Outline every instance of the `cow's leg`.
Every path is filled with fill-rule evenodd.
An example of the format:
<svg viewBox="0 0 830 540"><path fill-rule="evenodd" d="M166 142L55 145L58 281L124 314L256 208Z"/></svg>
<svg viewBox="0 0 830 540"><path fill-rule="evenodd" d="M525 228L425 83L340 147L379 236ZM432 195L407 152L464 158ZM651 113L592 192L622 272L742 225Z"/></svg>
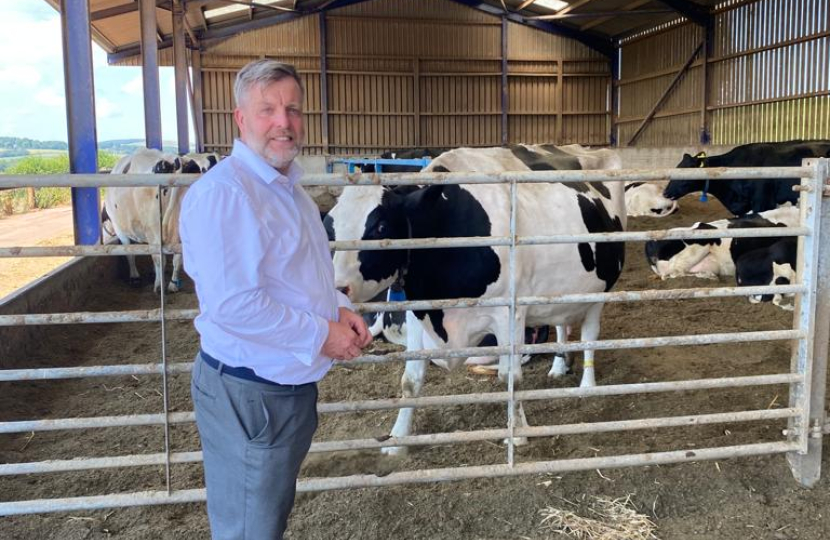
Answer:
<svg viewBox="0 0 830 540"><path fill-rule="evenodd" d="M554 360L551 369L548 374L549 377L559 378L567 374L569 370L571 362L570 363L569 353L558 353L554 356ZM564 325L556 325L557 341L558 344L564 344L567 342L568 334L568 326Z"/></svg>
<svg viewBox="0 0 830 540"><path fill-rule="evenodd" d="M129 285L132 287L137 288L141 286L141 279L136 264L134 255L126 255L129 269ZM111 221L115 233L122 245L130 245L131 241L129 237L123 233L115 223Z"/></svg>
<svg viewBox="0 0 830 540"><path fill-rule="evenodd" d="M170 281L168 285L168 291L172 293L178 292L182 286L182 281L180 276L182 265L182 254L173 254L173 269Z"/></svg>
<svg viewBox="0 0 830 540"><path fill-rule="evenodd" d="M522 379L521 355L508 355L501 355L499 359L499 377L502 382L508 382L509 376L509 370L512 366L514 383L519 383ZM508 345L510 341L509 317L499 318L499 320L496 325L496 335L500 345ZM514 339L516 344L520 345L524 344L526 314L524 310L517 310L515 325L516 330ZM527 423L522 403L518 401L516 408L515 426L520 427L525 427ZM514 437L513 444L519 446L527 444L528 440L524 437ZM505 439L505 445L509 441Z"/></svg>
<svg viewBox="0 0 830 540"><path fill-rule="evenodd" d="M405 370L401 380L402 394L404 398L419 396L424 381L429 360L408 360L406 364ZM407 332L407 351L423 349L423 328L419 320L408 310L406 314ZM401 408L391 432L391 437L401 437L408 436L411 432L414 412L414 408ZM386 447L382 449L383 454L403 456L408 452L408 447Z"/></svg>
<svg viewBox="0 0 830 540"><path fill-rule="evenodd" d="M600 320L603 303L598 303L591 306L587 312L581 328L581 341L594 341L598 339L600 328ZM583 373L582 379L580 387L592 387L596 385L595 379L594 356L594 350L584 350Z"/></svg>
<svg viewBox="0 0 830 540"><path fill-rule="evenodd" d="M154 285L153 289L154 293L159 293L161 288L161 282L162 266L164 262L163 257L157 254L152 255L155 271L155 278Z"/></svg>

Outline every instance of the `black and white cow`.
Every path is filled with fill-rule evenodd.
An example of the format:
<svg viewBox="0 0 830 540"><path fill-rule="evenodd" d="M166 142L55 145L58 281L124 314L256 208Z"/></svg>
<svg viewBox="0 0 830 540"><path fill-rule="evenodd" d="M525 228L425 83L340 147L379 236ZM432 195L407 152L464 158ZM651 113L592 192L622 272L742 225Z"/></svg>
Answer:
<svg viewBox="0 0 830 540"><path fill-rule="evenodd" d="M665 181L646 182L630 181L625 183L625 193L626 209L628 217L665 217L674 213L679 209L677 201L665 197L663 193L667 184Z"/></svg>
<svg viewBox="0 0 830 540"><path fill-rule="evenodd" d="M781 178L762 180L730 180L707 182L703 180L671 180L663 193L668 199L677 200L690 193L705 191L716 197L734 216L741 216L751 211L756 213L772 209L787 203L796 204L799 195L791 189L801 181L796 178ZM791 141L776 143L756 143L738 146L726 154L715 156L707 156L704 152L693 156L686 154L676 168L722 167L752 167L801 166L803 159L817 157L830 157L830 141Z"/></svg>
<svg viewBox="0 0 830 540"><path fill-rule="evenodd" d="M162 236L167 243L179 243L178 220L181 201L187 188L183 187L161 188L162 206L161 229L159 225L159 212L158 191L157 187L123 187L111 186L107 188L101 222L109 221L115 234L124 245L134 243L160 244ZM182 157L152 149L140 149L132 154L121 158L110 173L115 174L148 174L203 173L217 163L219 156L215 154L188 154ZM180 274L182 263L181 253L173 256L173 271L166 290L177 293L181 286ZM133 256L127 256L130 274L130 283L134 286L140 286L141 280ZM161 285L161 270L162 258L158 255L153 255L155 270L154 292L159 292Z"/></svg>
<svg viewBox="0 0 830 540"><path fill-rule="evenodd" d="M736 262L736 281L738 286L788 285L796 282L796 268L798 239L794 237L784 237L771 245L750 251L742 255ZM794 308L793 303L784 303L784 298L794 296L791 294L767 294L749 296L750 302L755 303L772 301L774 305L791 312Z"/></svg>
<svg viewBox="0 0 830 540"><path fill-rule="evenodd" d="M690 276L713 279L722 276L735 276L735 263L745 252L770 246L781 238L760 238L727 238L672 240L653 240L645 243L645 253L653 272L663 279ZM671 230L706 230L756 227L797 226L799 222L799 208L787 206L755 214L748 214L739 218L724 219L709 223L697 223L687 228L677 228Z"/></svg>
<svg viewBox="0 0 830 540"><path fill-rule="evenodd" d="M359 239L372 240L386 239L509 236L509 189L508 185L433 185L408 193L378 186L348 187L329 214L337 240ZM508 248L474 247L462 248L336 252L334 261L336 285L355 301L365 301L403 276L407 299L474 298L509 296ZM623 183L571 183L525 184L518 188L517 231L519 235L578 234L624 230L626 218ZM519 247L516 259L516 283L518 296L600 292L611 290L623 269L624 243L578 243ZM620 158L610 150L588 151L576 145L561 148L517 146L493 148L462 148L442 154L427 167L427 172L495 172L532 170L620 169ZM472 308L419 311L410 318L421 322L425 332L440 348L474 347L486 334L494 334L500 344L510 343L510 329L506 309ZM516 341L523 341L525 326L582 324L582 341L598 339L602 303L527 306L517 308ZM423 383L427 362L409 361L402 379L403 396L417 396ZM391 435L397 437L407 435L411 431L412 409L402 409ZM595 386L593 351L585 351L582 386ZM499 361L499 377L505 381L512 357L505 355ZM521 368L517 361L512 367L517 380L521 380ZM448 359L450 368L459 365L464 359ZM409 327L408 336L423 335Z"/></svg>

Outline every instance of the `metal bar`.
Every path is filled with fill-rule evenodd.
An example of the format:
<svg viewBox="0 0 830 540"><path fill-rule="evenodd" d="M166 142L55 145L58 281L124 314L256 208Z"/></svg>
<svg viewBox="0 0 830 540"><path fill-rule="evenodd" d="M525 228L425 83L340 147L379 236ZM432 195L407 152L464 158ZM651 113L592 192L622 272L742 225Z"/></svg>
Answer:
<svg viewBox="0 0 830 540"><path fill-rule="evenodd" d="M329 141L329 110L328 91L327 36L326 11L321 11L319 15L320 51L320 62L321 94L322 128L322 144L324 154L330 154Z"/></svg>
<svg viewBox="0 0 830 540"><path fill-rule="evenodd" d="M820 479L823 429L826 419L825 405L828 345L830 338L830 255L827 243L820 244L821 230L830 226L830 206L823 199L823 189L816 189L808 195L800 198L803 221L809 224L814 230L812 237L799 240L799 256L797 273L808 290L798 299L794 324L806 331L807 339L799 341L794 366L796 372L804 375L803 383L790 387L790 403L796 403L804 409L796 424L792 419L790 428L798 428L798 441L801 446L799 452L788 454L788 461L793 474L798 482L807 487L813 487ZM803 163L817 168L818 186L824 186L830 178L830 160L807 159Z"/></svg>
<svg viewBox="0 0 830 540"><path fill-rule="evenodd" d="M184 154L190 152L187 97L187 86L188 72L185 42L184 19L184 11L180 0L174 0L172 14L175 85L175 95L177 126L177 141L179 153Z"/></svg>
<svg viewBox="0 0 830 540"><path fill-rule="evenodd" d="M696 57L703 47L705 43L705 39L703 39L681 68L677 73L663 93L654 105L646 117L629 140L626 146L631 146L649 123L656 112L662 105L674 89L682 77L687 71Z"/></svg>
<svg viewBox="0 0 830 540"><path fill-rule="evenodd" d="M509 262L509 278L510 282L509 299L509 327L510 337L509 341L508 390L507 416L508 420L508 438L507 461L510 466L515 465L515 448L514 435L516 427L515 370L514 366L519 365L519 357L517 353L516 331L517 313L516 262L516 234L518 209L517 200L517 182L510 182L510 233ZM522 338L524 335L524 324L522 324Z"/></svg>
<svg viewBox="0 0 830 540"><path fill-rule="evenodd" d="M709 129L709 113L707 108L709 104L709 57L712 51L714 44L714 22L711 16L708 16L706 23L703 28L704 36L702 55L702 69L700 94L701 98L700 121L700 133L699 140L701 144L709 144L711 141L711 135Z"/></svg>
<svg viewBox="0 0 830 540"><path fill-rule="evenodd" d="M614 432L620 431L692 426L785 419L798 415L800 411L796 409L769 409L721 413L590 423L583 423L516 428L515 435L525 437L543 437ZM309 453L324 453L346 451L371 450L394 446L430 446L504 439L511 434L507 429L480 430L407 436L380 440L376 438L341 440L312 443ZM0 464L0 476L24 474L38 474L111 468L161 465L165 463L165 454L159 453L97 458L80 458L68 460L53 460L42 462ZM202 461L202 452L174 452L170 456L170 463L197 463Z"/></svg>
<svg viewBox="0 0 830 540"><path fill-rule="evenodd" d="M22 474L37 474L128 467L159 465L164 465L167 460L167 455L163 453L143 454L111 457L93 458L79 458L68 460L52 460L41 462L20 463L0 464L0 476L6 476ZM202 451L190 452L173 453L169 455L169 463L197 463L202 461Z"/></svg>
<svg viewBox="0 0 830 540"><path fill-rule="evenodd" d="M162 140L158 62L158 44L156 38L156 30L157 26L155 6L155 0L139 0L142 70L144 97L144 112L146 144L148 148L162 149Z"/></svg>
<svg viewBox="0 0 830 540"><path fill-rule="evenodd" d="M71 173L97 173L97 146L94 86L89 15L89 2L85 0L64 0L61 18L69 157ZM101 238L100 223L100 203L98 189L94 187L73 187L71 191L74 237L75 243L81 245L96 245Z"/></svg>
<svg viewBox="0 0 830 540"><path fill-rule="evenodd" d="M506 184L513 180L522 183L607 181L700 180L730 180L737 179L752 180L786 178L811 178L814 170L801 167L781 167L741 168L642 169L546 171L516 171L499 173L445 172L369 173L317 173L305 175L300 183L305 186L312 185L342 186L355 185L501 184ZM123 187L158 186L190 186L201 176L196 174L110 175L87 174L34 176L30 175L0 175L0 188L41 187L104 187L114 185Z"/></svg>
<svg viewBox="0 0 830 540"><path fill-rule="evenodd" d="M518 298L517 303L523 306L531 305L669 300L736 297L769 294L792 294L801 293L806 289L801 285L776 285L772 286L705 288L635 291L621 291L602 293L572 294L557 296L530 296ZM157 321L160 316L159 310L135 310L130 311L96 312L74 312L64 313L0 315L0 327L11 326L74 324L82 323L91 324ZM457 308L509 306L510 300L502 297L472 298L393 302L359 303L354 306L360 313L410 310L445 309ZM198 315L198 309L167 310L166 320L191 320Z"/></svg>
<svg viewBox="0 0 830 540"><path fill-rule="evenodd" d="M298 482L297 491L302 493L327 490L460 480L478 478L489 478L652 465L753 456L791 452L795 446L791 443L777 442L702 449L697 448L675 451L576 459L518 464L512 467L508 465L491 465L423 470L393 473L385 476L369 475L360 475L331 478L303 479ZM122 507L203 502L205 498L205 489L176 490L172 494L156 491L151 491L99 496L21 501L0 503L0 517L33 513L62 512Z"/></svg>
<svg viewBox="0 0 830 540"><path fill-rule="evenodd" d="M79 418L0 422L0 434L17 433L82 429L119 427L140 426L150 426L163 425L165 421L164 414L143 414L139 415L131 415ZM177 424L194 422L194 416L192 412L176 412L169 415L171 423Z"/></svg>
<svg viewBox="0 0 830 540"><path fill-rule="evenodd" d="M193 80L193 100L194 128L196 132L197 146L197 152L204 152L205 144L204 117L204 112L202 86L202 71L201 52L194 49L191 53Z"/></svg>
<svg viewBox="0 0 830 540"><path fill-rule="evenodd" d="M631 16L656 15L672 13L675 11L668 9L644 9L642 10L627 10L605 11L570 13L557 13L549 15L542 15L530 16L524 17L528 20L559 20L604 17L610 17L615 18Z"/></svg>
<svg viewBox="0 0 830 540"><path fill-rule="evenodd" d="M694 2L687 0L660 0L660 2L670 7L691 22L699 26L705 26L710 17L707 8L702 7Z"/></svg>
<svg viewBox="0 0 830 540"><path fill-rule="evenodd" d="M508 25L506 15L502 15L501 20L501 93L500 99L501 105L501 144L506 145L509 139L508 128L508 109L509 105L508 84Z"/></svg>
<svg viewBox="0 0 830 540"><path fill-rule="evenodd" d="M755 386L782 385L796 383L803 380L798 374L781 374L664 382L611 385L581 388L577 387L519 391L515 391L515 400L522 401L593 397L703 390ZM504 403L510 398L508 392L491 392L458 395L366 400L359 401L319 403L317 407L319 413L323 414L386 410L396 410L402 408L415 408L481 404ZM0 434L21 433L66 430L138 426L152 426L163 425L165 420L163 414L144 414L136 415L0 422ZM193 412L175 412L168 415L171 424L193 423L195 418Z"/></svg>
<svg viewBox="0 0 830 540"><path fill-rule="evenodd" d="M684 346L750 342L796 340L804 339L804 333L798 330L779 330L775 331L767 331L728 333L719 333L641 338L570 342L562 344L552 342L544 344L518 346L519 354L543 354L593 350L629 349L653 347ZM415 359L450 358L466 358L472 356L493 356L510 354L509 346L493 346L491 347L473 347L453 349L428 349L416 351L395 352L382 355L366 355L353 359L352 363L384 363Z"/></svg>
<svg viewBox="0 0 830 540"><path fill-rule="evenodd" d="M156 278L160 284L160 299L159 318L161 338L162 388L162 412L164 420L164 444L165 466L165 483L168 494L172 492L171 474L170 445L169 399L167 373L167 345L166 326L166 281L165 277L166 259L160 244L158 255L160 263L156 269ZM157 189L158 225L160 233L160 241L164 243L164 227L163 222L164 210L162 189L160 185ZM172 196L168 204L175 204Z"/></svg>
<svg viewBox="0 0 830 540"><path fill-rule="evenodd" d="M163 364L137 364L133 365L120 365L92 366L57 368L8 369L0 370L0 382L27 381L58 380L106 376L153 375L161 374L164 369ZM192 362L168 364L167 371L172 374L191 372Z"/></svg>

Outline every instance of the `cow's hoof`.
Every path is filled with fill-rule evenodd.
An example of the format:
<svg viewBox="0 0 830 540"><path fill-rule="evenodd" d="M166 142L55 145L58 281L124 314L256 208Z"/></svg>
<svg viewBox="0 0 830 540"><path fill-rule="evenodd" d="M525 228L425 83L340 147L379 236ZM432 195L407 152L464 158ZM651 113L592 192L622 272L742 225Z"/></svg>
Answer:
<svg viewBox="0 0 830 540"><path fill-rule="evenodd" d="M513 441L514 446L524 446L528 444L529 442L528 438L524 437L515 437L514 436ZM510 440L509 438L505 438L503 441L504 444L507 445L509 444Z"/></svg>
<svg viewBox="0 0 830 540"><path fill-rule="evenodd" d="M177 281L172 281L168 284L167 288L168 292L173 293L179 292L179 291L181 287L181 281L179 280Z"/></svg>
<svg viewBox="0 0 830 540"><path fill-rule="evenodd" d="M555 356L553 364L550 371L549 370L548 376L554 378L559 378L564 376L568 374L568 368L567 363L564 357L560 356Z"/></svg>
<svg viewBox="0 0 830 540"><path fill-rule="evenodd" d="M142 281L140 277L130 277L128 281L129 286L133 288L140 288L142 285Z"/></svg>
<svg viewBox="0 0 830 540"><path fill-rule="evenodd" d="M381 453L387 456L396 457L404 457L408 455L408 447L402 446L400 447L387 447L381 448Z"/></svg>

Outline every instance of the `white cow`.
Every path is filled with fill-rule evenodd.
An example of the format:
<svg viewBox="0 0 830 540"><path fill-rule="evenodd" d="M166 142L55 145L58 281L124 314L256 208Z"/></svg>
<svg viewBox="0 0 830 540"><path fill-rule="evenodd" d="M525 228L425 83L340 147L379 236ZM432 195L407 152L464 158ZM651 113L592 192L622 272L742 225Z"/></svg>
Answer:
<svg viewBox="0 0 830 540"><path fill-rule="evenodd" d="M179 243L178 218L182 198L187 187L162 187L161 192L161 219L159 215L159 190L155 187L107 187L102 220L109 219L114 233L124 245L135 243L160 244L162 239L169 244ZM113 169L111 174L146 174L201 173L215 165L219 158L217 154L189 154L181 157L153 149L139 149L133 154L122 157ZM173 256L173 272L166 289L171 292L177 292L181 286L180 274L182 265L181 253ZM154 292L159 292L161 284L162 257L154 254L155 275ZM137 287L141 283L134 256L128 256L131 284Z"/></svg>

